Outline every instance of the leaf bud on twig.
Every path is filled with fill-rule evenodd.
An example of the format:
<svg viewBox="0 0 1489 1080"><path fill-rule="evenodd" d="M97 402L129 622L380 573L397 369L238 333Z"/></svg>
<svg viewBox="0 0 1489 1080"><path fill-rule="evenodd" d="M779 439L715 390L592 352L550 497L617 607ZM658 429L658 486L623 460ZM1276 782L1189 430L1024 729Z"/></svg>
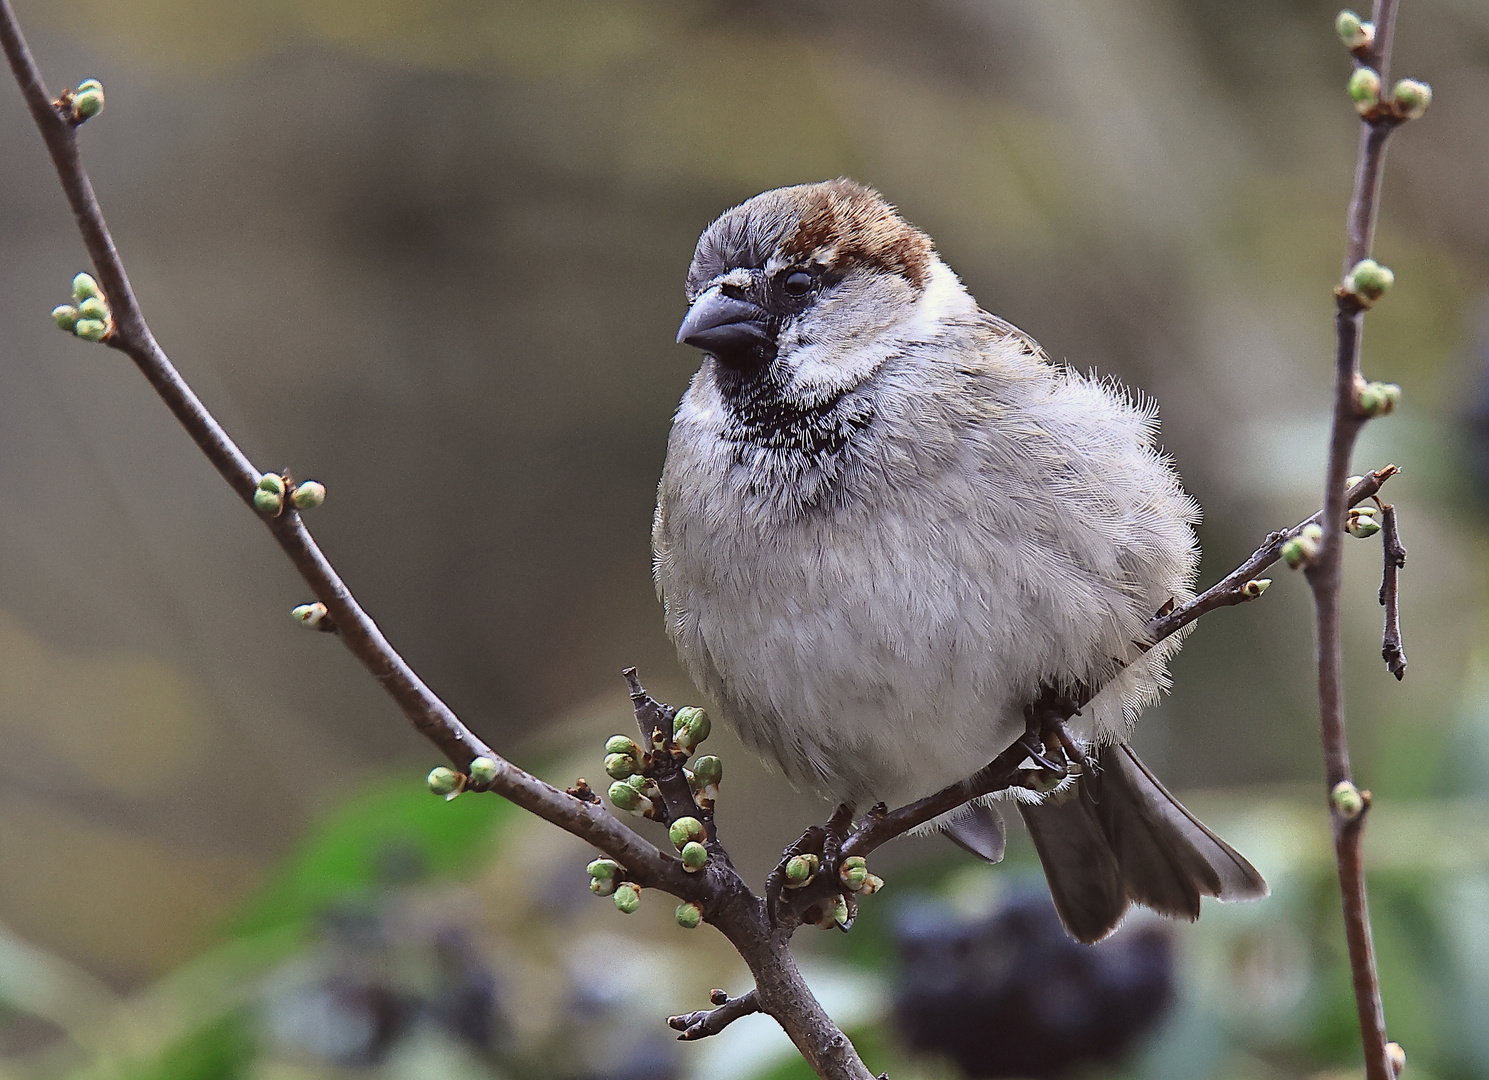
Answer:
<svg viewBox="0 0 1489 1080"><path fill-rule="evenodd" d="M1346 821L1352 821L1359 817L1365 808L1365 802L1361 793L1355 785L1348 781L1341 781L1331 790L1331 801L1342 818Z"/></svg>
<svg viewBox="0 0 1489 1080"><path fill-rule="evenodd" d="M318 602L300 605L292 609L291 617L303 626L309 629L319 629L322 622L327 616L328 610L325 604Z"/></svg>
<svg viewBox="0 0 1489 1080"><path fill-rule="evenodd" d="M680 856L685 870L690 873L696 873L706 865L709 857L707 849L703 844L696 842L689 842L682 847Z"/></svg>
<svg viewBox="0 0 1489 1080"><path fill-rule="evenodd" d="M1364 539L1381 532L1381 526L1372 515L1351 512L1346 522L1346 530L1352 537Z"/></svg>
<svg viewBox="0 0 1489 1080"><path fill-rule="evenodd" d="M497 766L495 761L489 757L479 756L472 760L469 766L469 776L471 781L484 785L490 784L497 777Z"/></svg>
<svg viewBox="0 0 1489 1080"><path fill-rule="evenodd" d="M853 856L843 861L838 872L840 880L844 886L854 891L858 891L869 876L865 859L861 856Z"/></svg>
<svg viewBox="0 0 1489 1080"><path fill-rule="evenodd" d="M1401 392L1399 385L1376 382L1372 382L1360 388L1357 397L1359 411L1367 417L1378 417L1392 413L1400 400Z"/></svg>
<svg viewBox="0 0 1489 1080"><path fill-rule="evenodd" d="M1304 527L1300 534L1289 539L1282 547L1281 553L1290 568L1297 569L1306 564L1310 564L1316 558L1323 533L1321 526L1311 523Z"/></svg>
<svg viewBox="0 0 1489 1080"><path fill-rule="evenodd" d="M58 328L69 333L74 332L76 324L80 318L78 309L70 305L63 305L52 310L51 315Z"/></svg>
<svg viewBox="0 0 1489 1080"><path fill-rule="evenodd" d="M1392 1041L1386 1044L1386 1051L1387 1059L1392 1071L1393 1076L1399 1077L1404 1070L1407 1060L1406 1053L1399 1043Z"/></svg>
<svg viewBox="0 0 1489 1080"><path fill-rule="evenodd" d="M1354 70L1347 84L1348 94L1354 102L1357 112L1364 114L1368 113L1378 105L1381 86L1380 76L1374 69L1360 65Z"/></svg>
<svg viewBox="0 0 1489 1080"><path fill-rule="evenodd" d="M614 894L614 902L617 909L624 914L632 914L640 907L640 887L632 882L625 882L617 887Z"/></svg>
<svg viewBox="0 0 1489 1080"><path fill-rule="evenodd" d="M1415 79L1403 79L1396 83L1392 91L1392 102L1398 115L1403 119L1410 120L1421 118L1431 103L1432 93L1430 85Z"/></svg>
<svg viewBox="0 0 1489 1080"><path fill-rule="evenodd" d="M643 795L625 781L619 779L610 786L607 794L610 801L616 808L635 814L644 815L651 807L650 800Z"/></svg>
<svg viewBox="0 0 1489 1080"><path fill-rule="evenodd" d="M720 758L711 755L697 758L694 762L692 770L699 784L704 788L715 787L721 782L723 770L722 762Z"/></svg>
<svg viewBox="0 0 1489 1080"><path fill-rule="evenodd" d="M867 896L873 895L884 888L885 884L884 879L872 874L868 874L859 890L862 895Z"/></svg>
<svg viewBox="0 0 1489 1080"><path fill-rule="evenodd" d="M699 744L707 739L711 731L711 723L704 710L696 707L684 707L678 711L674 719L674 742L685 753L691 753Z"/></svg>
<svg viewBox="0 0 1489 1080"><path fill-rule="evenodd" d="M88 319L106 322L110 316L108 307L101 297L93 296L82 301L78 306L78 314L81 319Z"/></svg>
<svg viewBox="0 0 1489 1080"><path fill-rule="evenodd" d="M674 821L669 828L669 836L674 846L680 850L690 842L700 842L706 838L706 831L702 822L697 817L685 816Z"/></svg>
<svg viewBox="0 0 1489 1080"><path fill-rule="evenodd" d="M795 855L788 861L785 870L786 888L800 888L810 883L817 871L820 864L819 856L813 854Z"/></svg>
<svg viewBox="0 0 1489 1080"><path fill-rule="evenodd" d="M1241 594L1248 599L1255 599L1264 594L1271 584L1271 579L1267 578L1249 580L1242 585Z"/></svg>
<svg viewBox="0 0 1489 1080"><path fill-rule="evenodd" d="M685 903L678 906L675 913L676 920L679 926L685 929L692 929L697 927L702 920L702 908L695 903Z"/></svg>
<svg viewBox="0 0 1489 1080"><path fill-rule="evenodd" d="M1360 299L1368 306L1382 297L1394 284L1394 272L1372 259L1367 258L1359 262L1347 273L1342 284L1344 291Z"/></svg>
<svg viewBox="0 0 1489 1080"><path fill-rule="evenodd" d="M1353 10L1346 9L1340 11L1335 20L1335 29L1340 39L1347 48L1353 51L1374 46L1375 29L1372 23L1364 20Z"/></svg>
<svg viewBox="0 0 1489 1080"><path fill-rule="evenodd" d="M427 778L428 787L432 793L442 796L448 800L455 798L464 790L465 776L446 767L440 766L431 770Z"/></svg>
<svg viewBox="0 0 1489 1080"><path fill-rule="evenodd" d="M80 302L90 298L102 297L102 291L93 277L85 272L81 272L74 276L72 284L72 293L75 301Z"/></svg>
<svg viewBox="0 0 1489 1080"><path fill-rule="evenodd" d="M253 498L254 507L261 512L268 514L276 514L283 509L283 500L282 496L260 488L255 491Z"/></svg>
<svg viewBox="0 0 1489 1080"><path fill-rule="evenodd" d="M618 884L616 880L609 878L592 878L589 885L590 890L594 895L601 896L610 896L616 889Z"/></svg>
<svg viewBox="0 0 1489 1080"><path fill-rule="evenodd" d="M296 485L291 496L294 506L299 510L308 510L317 508L324 503L326 495L326 487L320 483L312 480L307 480Z"/></svg>
<svg viewBox="0 0 1489 1080"><path fill-rule="evenodd" d="M108 330L107 323L102 320L90 319L79 319L74 326L73 331L77 337L92 342L100 342L107 336Z"/></svg>
<svg viewBox="0 0 1489 1080"><path fill-rule="evenodd" d="M592 878L601 879L615 879L621 874L623 868L616 861L606 858L601 858L593 861L587 865L586 871Z"/></svg>
<svg viewBox="0 0 1489 1080"><path fill-rule="evenodd" d="M607 755L604 761L604 769L606 774L617 780L625 780L639 771L638 763L630 754L612 753Z"/></svg>
<svg viewBox="0 0 1489 1080"><path fill-rule="evenodd" d="M72 110L75 122L80 123L101 113L105 106L105 97L102 85L97 79L87 79L80 83L72 97Z"/></svg>

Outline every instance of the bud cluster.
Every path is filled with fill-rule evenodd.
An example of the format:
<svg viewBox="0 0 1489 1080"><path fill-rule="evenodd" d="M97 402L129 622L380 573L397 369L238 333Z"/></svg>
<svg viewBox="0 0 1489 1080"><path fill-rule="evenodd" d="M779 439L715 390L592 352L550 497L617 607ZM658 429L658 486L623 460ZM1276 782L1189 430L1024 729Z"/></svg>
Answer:
<svg viewBox="0 0 1489 1080"><path fill-rule="evenodd" d="M1295 536L1286 541L1281 550L1281 555L1291 569L1296 569L1311 564L1316 560L1323 535L1322 527L1315 523L1309 523Z"/></svg>
<svg viewBox="0 0 1489 1080"><path fill-rule="evenodd" d="M851 891L860 893L865 896L872 895L884 887L884 880L869 872L865 859L861 856L854 856L844 860L837 873L844 887Z"/></svg>
<svg viewBox="0 0 1489 1080"><path fill-rule="evenodd" d="M1345 9L1339 12L1335 21L1336 32L1347 49L1357 54L1373 47L1375 36L1375 28L1372 22L1364 21L1360 15L1352 10Z"/></svg>
<svg viewBox="0 0 1489 1080"><path fill-rule="evenodd" d="M115 326L107 300L94 278L85 272L76 275L72 284L73 304L59 306L52 311L52 317L59 328L87 341L100 342L112 335Z"/></svg>
<svg viewBox="0 0 1489 1080"><path fill-rule="evenodd" d="M1394 283L1394 274L1390 269L1381 265L1374 260L1367 258L1355 264L1345 276L1339 288L1339 294L1353 298L1364 308L1369 308L1387 292Z"/></svg>

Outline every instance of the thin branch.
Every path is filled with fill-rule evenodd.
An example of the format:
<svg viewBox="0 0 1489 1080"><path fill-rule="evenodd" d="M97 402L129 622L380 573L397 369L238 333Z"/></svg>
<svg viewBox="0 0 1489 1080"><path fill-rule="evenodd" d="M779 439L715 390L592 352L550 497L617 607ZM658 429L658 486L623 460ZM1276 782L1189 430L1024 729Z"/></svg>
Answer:
<svg viewBox="0 0 1489 1080"><path fill-rule="evenodd" d="M1325 482L1324 526L1317 556L1307 572L1314 596L1317 628L1320 723L1329 792L1352 782L1345 721L1341 604L1344 521L1346 510L1345 482L1357 437L1367 418L1358 404L1362 383L1359 360L1364 304L1349 290L1337 293L1335 394ZM1361 839L1367 813L1346 814L1331 797L1337 866L1350 962L1368 1080L1393 1080L1368 911ZM1352 196L1346 220L1346 248L1343 263L1346 274L1371 252L1387 143L1399 120L1379 108L1363 119ZM1373 14L1375 44L1358 59L1376 70L1386 88L1397 0L1376 0Z"/></svg>
<svg viewBox="0 0 1489 1080"><path fill-rule="evenodd" d="M720 991L713 992L716 1008L668 1017L668 1025L681 1033L678 1037L679 1041L694 1041L717 1034L735 1020L761 1011L757 993L753 989L742 996L730 999Z"/></svg>
<svg viewBox="0 0 1489 1080"><path fill-rule="evenodd" d="M1378 603L1386 608L1382 648L1382 656L1389 670L1398 681L1404 678L1408 664L1401 638L1398 593L1399 589L1398 572L1405 566L1407 551L1400 541L1396 514L1393 504L1381 503L1383 555L1384 568Z"/></svg>

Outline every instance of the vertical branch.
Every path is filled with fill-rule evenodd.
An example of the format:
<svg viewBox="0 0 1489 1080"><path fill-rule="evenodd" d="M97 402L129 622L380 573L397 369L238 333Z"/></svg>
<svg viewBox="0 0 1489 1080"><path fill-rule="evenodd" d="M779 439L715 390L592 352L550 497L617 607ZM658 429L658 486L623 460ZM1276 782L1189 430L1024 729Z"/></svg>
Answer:
<svg viewBox="0 0 1489 1080"><path fill-rule="evenodd" d="M1345 723L1341 613L1342 565L1347 480L1355 442L1368 417L1361 406L1360 344L1366 303L1351 291L1340 290L1336 316L1337 343L1334 402L1325 484L1323 532L1317 557L1307 571L1316 607L1320 724L1334 829L1336 858L1350 963L1368 1080L1393 1080L1368 910L1361 842L1369 797L1333 798L1337 791L1354 792ZM1353 192L1346 221L1345 275L1369 255L1373 240L1386 147L1397 118L1378 109L1362 123ZM1373 14L1375 40L1359 59L1386 80L1395 21L1397 0L1376 0Z"/></svg>

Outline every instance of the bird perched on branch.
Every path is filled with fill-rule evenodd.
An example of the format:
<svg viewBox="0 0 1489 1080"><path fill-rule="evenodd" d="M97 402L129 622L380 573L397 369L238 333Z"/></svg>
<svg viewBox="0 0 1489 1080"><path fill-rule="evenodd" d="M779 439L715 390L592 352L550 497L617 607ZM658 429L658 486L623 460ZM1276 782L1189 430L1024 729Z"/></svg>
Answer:
<svg viewBox="0 0 1489 1080"><path fill-rule="evenodd" d="M1083 942L1106 936L1133 902L1185 919L1198 917L1201 894L1229 900L1266 895L1261 875L1166 792L1124 743L1140 709L1159 695L1178 636L1140 652L1145 623L1161 607L1193 596L1198 508L1155 443L1156 410L1121 387L1054 363L1025 332L982 310L925 236L873 190L844 179L768 191L725 213L701 235L685 285L690 308L677 339L707 353L674 418L654 526L655 574L669 632L687 671L744 739L797 781L849 806L908 803L970 776L1030 732L1030 719L1063 702L1077 774L1049 793L1015 790L1066 929ZM935 823L987 857L1001 857L1001 819L984 807L980 840L957 817Z"/></svg>

